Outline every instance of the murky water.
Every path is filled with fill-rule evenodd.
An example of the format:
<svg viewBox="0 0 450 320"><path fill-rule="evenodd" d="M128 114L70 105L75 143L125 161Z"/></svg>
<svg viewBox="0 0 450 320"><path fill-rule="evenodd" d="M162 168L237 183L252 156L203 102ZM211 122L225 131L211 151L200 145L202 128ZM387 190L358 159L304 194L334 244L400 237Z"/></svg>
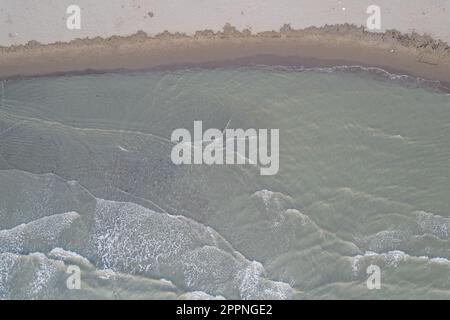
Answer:
<svg viewBox="0 0 450 320"><path fill-rule="evenodd" d="M250 68L91 75L11 80L5 83L0 109L0 298L120 298L272 298L276 299L331 298L450 298L450 96L433 89L434 84L388 74L381 71L350 68L299 70L260 67ZM276 176L262 176L255 165L174 165L171 160L171 132L179 127L193 130L194 120L203 120L203 128L276 128L280 130L280 170ZM381 271L381 290L369 290L366 285L368 265L377 265ZM67 267L75 265L81 269L81 290L69 290Z"/></svg>

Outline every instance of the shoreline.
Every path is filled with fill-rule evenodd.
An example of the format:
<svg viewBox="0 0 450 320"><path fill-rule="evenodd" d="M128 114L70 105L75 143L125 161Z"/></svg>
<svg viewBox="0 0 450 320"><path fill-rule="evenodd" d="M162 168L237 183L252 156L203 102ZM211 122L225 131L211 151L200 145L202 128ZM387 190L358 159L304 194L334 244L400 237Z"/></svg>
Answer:
<svg viewBox="0 0 450 320"><path fill-rule="evenodd" d="M392 73L405 75L440 82L445 91L450 92L450 46L442 41L433 39L427 35L411 34L403 34L394 30L378 33L367 32L364 28L346 24L295 30L288 25L284 25L279 32L272 31L253 34L248 30L239 31L227 23L222 32L214 32L210 30L198 31L192 37L179 33L171 34L166 32L150 38L143 31L130 36L115 36L108 38L77 39L66 43L41 44L33 40L25 45L6 47L0 47L0 79L24 77L62 75L66 74L105 73L119 71L134 71L174 69L189 66L212 67L243 66L255 64L314 67L329 67L341 65L359 65L363 67L377 67Z"/></svg>

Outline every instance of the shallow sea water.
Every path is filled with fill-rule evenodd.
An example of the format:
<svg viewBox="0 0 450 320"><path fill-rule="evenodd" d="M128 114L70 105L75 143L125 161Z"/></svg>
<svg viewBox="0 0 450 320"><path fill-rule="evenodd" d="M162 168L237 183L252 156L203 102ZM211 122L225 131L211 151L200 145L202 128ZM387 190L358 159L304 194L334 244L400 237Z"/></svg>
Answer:
<svg viewBox="0 0 450 320"><path fill-rule="evenodd" d="M450 96L436 90L436 83L389 74L381 70L354 67L322 69L259 67L250 68L186 70L16 79L5 82L0 107L0 299L97 298L125 299L130 298L325 299L450 298ZM171 133L179 127L192 131L194 120L203 120L203 128L278 128L280 132L280 170L276 176L261 176L255 165L174 165L171 160ZM368 290L366 268L373 263L381 269L381 290ZM76 265L81 268L81 290L67 290L67 266Z"/></svg>

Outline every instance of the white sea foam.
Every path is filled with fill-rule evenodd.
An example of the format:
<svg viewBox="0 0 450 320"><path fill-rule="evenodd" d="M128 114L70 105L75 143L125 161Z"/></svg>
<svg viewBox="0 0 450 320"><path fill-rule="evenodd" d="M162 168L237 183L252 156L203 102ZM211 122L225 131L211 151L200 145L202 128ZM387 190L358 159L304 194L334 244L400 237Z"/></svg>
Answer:
<svg viewBox="0 0 450 320"><path fill-rule="evenodd" d="M289 285L269 280L264 277L264 268L260 263L250 262L237 252L233 251L226 241L212 229L181 216L174 216L164 213L158 213L135 204L102 200L98 199L96 213L96 244L100 260L100 267L122 272L134 274L140 274L158 278L167 277L173 278L177 274L177 270L183 270L183 278L177 280L184 282L185 286L196 291L208 292L214 295L221 295L238 290L242 298L275 298L280 299L287 298L291 289Z"/></svg>
<svg viewBox="0 0 450 320"><path fill-rule="evenodd" d="M238 276L240 280L239 288L241 299L276 299L280 300L289 298L291 294L291 288L288 284L283 282L267 281L265 278L265 270L261 263L253 261L243 269L239 271Z"/></svg>
<svg viewBox="0 0 450 320"><path fill-rule="evenodd" d="M184 300L225 300L225 298L224 297L219 295L217 296L213 296L206 293L202 291L192 291L194 292L189 292L182 295L177 299Z"/></svg>
<svg viewBox="0 0 450 320"><path fill-rule="evenodd" d="M26 224L22 224L11 229L3 230L0 231L0 252L9 252L20 253L25 250L34 250L30 249L39 244L42 246L53 246L63 232L69 228L74 221L80 217L79 213L73 212L66 213L43 217Z"/></svg>
<svg viewBox="0 0 450 320"><path fill-rule="evenodd" d="M450 218L448 218L422 211L414 213L417 217L417 221L423 232L431 234L442 239L450 240Z"/></svg>
<svg viewBox="0 0 450 320"><path fill-rule="evenodd" d="M43 254L38 252L34 252L27 255L19 255L11 253L0 253L0 299L16 298L27 299L42 299L52 292L56 287L59 275L64 266L62 262L49 259ZM23 271L27 270L24 279L22 273L17 271ZM15 292L16 296L10 296L11 292Z"/></svg>
<svg viewBox="0 0 450 320"><path fill-rule="evenodd" d="M99 278L106 280L110 279L116 276L116 272L111 269L101 269L103 270L98 270L96 273Z"/></svg>
<svg viewBox="0 0 450 320"><path fill-rule="evenodd" d="M19 255L14 254L6 252L7 253L0 253L0 300L7 299L9 298L11 292L10 285L10 281L13 276L13 272L17 263L19 259Z"/></svg>
<svg viewBox="0 0 450 320"><path fill-rule="evenodd" d="M365 243L366 241L365 247L370 251L376 252L391 251L398 249L401 244L408 239L408 235L406 232L399 230L384 230L372 235L365 238Z"/></svg>
<svg viewBox="0 0 450 320"><path fill-rule="evenodd" d="M91 264L89 260L75 252L70 251L62 249L63 248L54 248L48 253L48 257L56 260L60 260L65 262L83 264L81 265L90 266Z"/></svg>
<svg viewBox="0 0 450 320"><path fill-rule="evenodd" d="M38 267L34 274L34 278L30 285L28 293L28 297L31 299L35 299L44 289L50 289L55 286L49 283L55 280L55 277L58 271L57 265L54 261L50 260L44 255L41 253L33 253L29 256L36 259L38 263Z"/></svg>
<svg viewBox="0 0 450 320"><path fill-rule="evenodd" d="M424 262L432 264L437 264L444 265L450 268L450 260L443 258L439 257L431 258L427 256L412 256L402 251L396 250L383 253L376 253L371 251L367 251L364 255L357 255L351 258L351 263L352 269L354 276L362 272L366 272L363 268L367 266L372 263L377 264L383 263L385 266L397 268L403 263L412 262L416 261L419 262Z"/></svg>

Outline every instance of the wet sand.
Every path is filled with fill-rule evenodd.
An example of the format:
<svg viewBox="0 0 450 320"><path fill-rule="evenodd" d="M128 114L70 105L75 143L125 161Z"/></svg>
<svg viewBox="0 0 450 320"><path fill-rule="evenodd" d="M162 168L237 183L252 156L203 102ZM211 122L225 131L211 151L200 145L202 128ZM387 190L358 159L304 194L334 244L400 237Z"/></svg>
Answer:
<svg viewBox="0 0 450 320"><path fill-rule="evenodd" d="M145 70L199 65L213 67L220 66L257 64L319 66L355 65L379 67L389 71L442 82L443 87L450 88L450 48L448 44L425 35L413 34L403 34L394 30L389 30L384 33L368 33L364 28L346 24L322 27L313 27L301 30L294 30L288 25L283 26L279 32L270 31L253 34L248 30L239 31L227 24L221 32L214 32L210 30L198 31L192 36L178 33L172 34L167 32L151 37L141 31L131 36L115 36L107 38L78 39L65 43L41 44L33 40L25 45L6 47L0 47L0 78L88 72L106 72L118 70Z"/></svg>

